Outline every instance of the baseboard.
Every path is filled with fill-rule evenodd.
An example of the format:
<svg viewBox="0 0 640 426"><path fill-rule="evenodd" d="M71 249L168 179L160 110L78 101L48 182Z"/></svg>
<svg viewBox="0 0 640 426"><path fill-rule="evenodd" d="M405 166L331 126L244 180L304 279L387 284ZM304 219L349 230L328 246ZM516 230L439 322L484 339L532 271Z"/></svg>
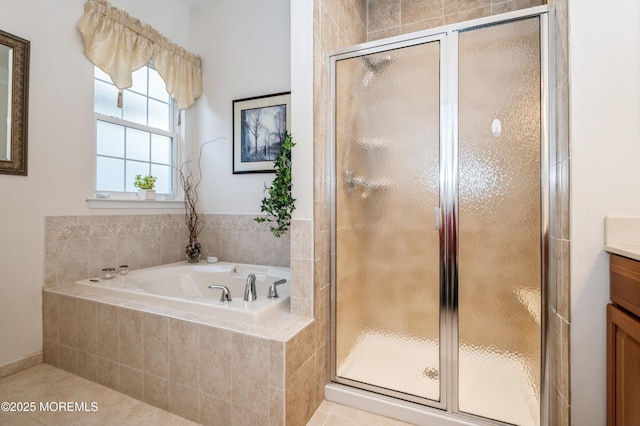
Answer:
<svg viewBox="0 0 640 426"><path fill-rule="evenodd" d="M13 362L0 366L0 378L22 371L39 364L43 363L43 352L38 352Z"/></svg>

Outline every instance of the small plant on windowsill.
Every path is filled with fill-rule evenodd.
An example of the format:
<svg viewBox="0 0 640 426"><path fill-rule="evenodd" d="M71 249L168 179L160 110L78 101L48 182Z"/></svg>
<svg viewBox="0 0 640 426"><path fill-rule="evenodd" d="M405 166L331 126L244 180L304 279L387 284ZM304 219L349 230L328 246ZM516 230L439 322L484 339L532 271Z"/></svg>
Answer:
<svg viewBox="0 0 640 426"><path fill-rule="evenodd" d="M147 175L143 176L139 174L137 174L134 181L134 185L138 190L138 199L147 200L155 200L155 196L156 194L154 189L157 178L151 175Z"/></svg>
<svg viewBox="0 0 640 426"><path fill-rule="evenodd" d="M291 151L295 144L292 139L291 135L287 132L283 141L281 150L274 162L275 177L270 187L265 186L265 191L269 195L262 200L261 211L267 214L263 217L256 217L254 220L259 223L267 222L272 224L269 229L278 238L282 236L290 227L292 213L295 209L295 200L292 196L292 191Z"/></svg>

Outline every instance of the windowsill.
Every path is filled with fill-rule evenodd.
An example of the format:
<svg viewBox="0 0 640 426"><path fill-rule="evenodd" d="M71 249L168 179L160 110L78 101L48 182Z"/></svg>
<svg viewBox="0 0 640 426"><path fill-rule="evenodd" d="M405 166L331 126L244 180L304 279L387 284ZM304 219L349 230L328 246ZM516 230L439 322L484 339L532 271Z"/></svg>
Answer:
<svg viewBox="0 0 640 426"><path fill-rule="evenodd" d="M184 209L184 201L180 200L144 200L121 198L97 198L89 197L85 199L91 209Z"/></svg>

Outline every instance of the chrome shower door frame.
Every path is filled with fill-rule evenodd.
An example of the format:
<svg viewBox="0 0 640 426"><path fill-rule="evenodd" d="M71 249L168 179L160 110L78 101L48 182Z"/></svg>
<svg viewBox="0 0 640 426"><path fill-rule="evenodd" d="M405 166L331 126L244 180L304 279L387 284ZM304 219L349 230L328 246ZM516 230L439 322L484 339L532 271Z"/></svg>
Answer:
<svg viewBox="0 0 640 426"><path fill-rule="evenodd" d="M332 347L330 360L332 381L379 393L379 387L337 377L336 366L335 340L336 330L336 242L336 160L335 112L336 107L335 98L336 79L335 70L337 61L362 56L434 42L440 43L440 142L440 179L439 197L442 203L446 193L444 184L442 163L446 159L443 147L446 139L443 134L448 117L445 117L447 105L451 102L444 97L447 92L446 70L447 62L443 60L444 44L448 42L446 33L441 32L417 38L410 38L404 41L395 41L389 44L379 43L373 46L330 56L331 73L330 71L332 97L331 102L330 138L331 142L328 150L328 169L330 173L330 206L331 266L331 335ZM445 226L441 226L439 230L440 246L440 323L439 327L440 355L439 383L440 389L440 401L435 401L385 389L385 394L399 399L428 405L435 408L446 409L446 376L448 369L442 367L447 360L446 355L442 349L442 338L446 339L447 321L442 318L449 315L446 305L446 295L444 283L442 276L445 270L444 255Z"/></svg>
<svg viewBox="0 0 640 426"><path fill-rule="evenodd" d="M435 408L437 412L446 412L461 420L486 425L501 425L506 423L459 412L458 401L458 323L458 240L458 32L535 17L540 19L541 114L540 119L540 178L541 285L542 303L541 310L540 425L548 425L549 389L548 321L547 317L548 269L548 242L550 186L549 173L551 147L555 146L555 137L550 130L554 128L555 98L554 70L555 60L549 48L553 41L554 34L550 30L549 21L553 16L553 10L546 5L522 10L362 44L337 50L329 54L330 92L329 96L330 112L327 133L329 140L326 162L329 178L331 293L331 349L330 358L331 378L334 383L355 387L367 394L372 391L383 400L389 397L398 399L400 403L413 407ZM341 60L413 46L434 41L440 42L440 206L440 227L439 231L440 243L440 401L435 401L343 378L337 376L336 359L336 131L335 127L336 111L336 63Z"/></svg>

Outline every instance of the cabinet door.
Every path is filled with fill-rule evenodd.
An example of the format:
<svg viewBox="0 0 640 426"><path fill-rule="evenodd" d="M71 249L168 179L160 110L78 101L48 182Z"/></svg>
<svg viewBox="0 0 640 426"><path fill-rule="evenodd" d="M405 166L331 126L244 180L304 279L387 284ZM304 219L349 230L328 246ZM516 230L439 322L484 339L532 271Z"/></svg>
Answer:
<svg viewBox="0 0 640 426"><path fill-rule="evenodd" d="M635 426L640 425L640 320L609 303L607 310L607 334L608 358L607 362L608 374L608 396L608 409L607 422L608 426Z"/></svg>

